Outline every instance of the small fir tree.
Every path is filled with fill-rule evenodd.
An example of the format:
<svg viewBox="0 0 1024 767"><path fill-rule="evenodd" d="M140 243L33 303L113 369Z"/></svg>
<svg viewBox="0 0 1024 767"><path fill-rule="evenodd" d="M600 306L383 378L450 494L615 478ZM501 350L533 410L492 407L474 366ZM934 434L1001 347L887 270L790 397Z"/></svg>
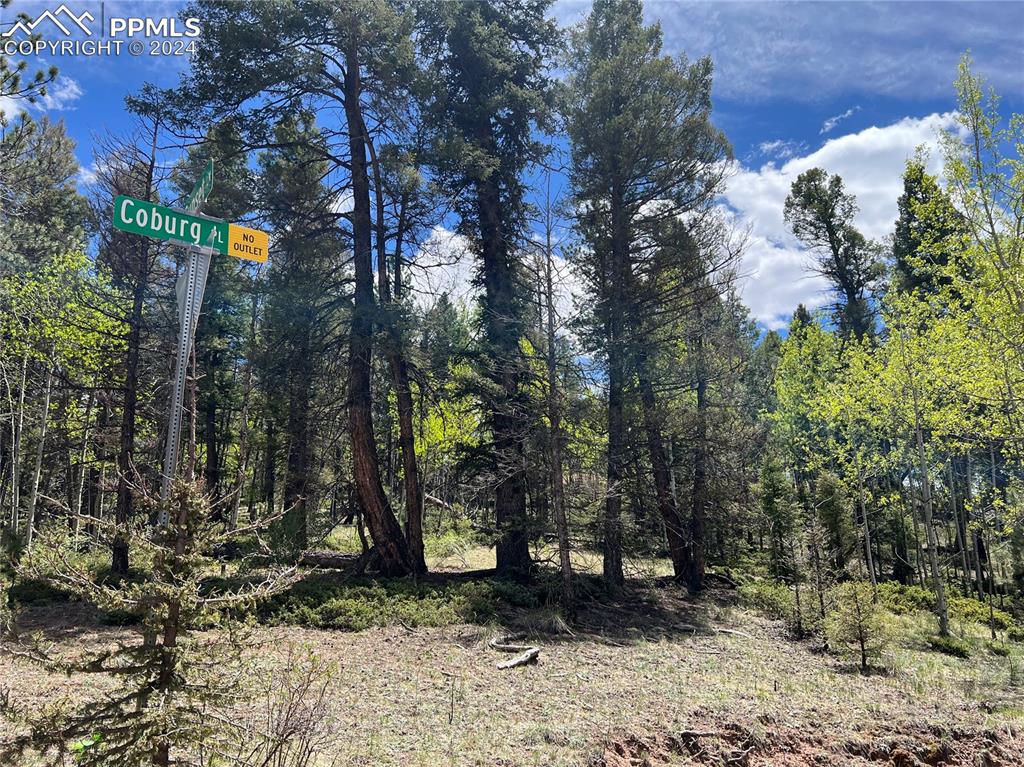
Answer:
<svg viewBox="0 0 1024 767"><path fill-rule="evenodd" d="M2 697L3 713L21 725L21 734L0 742L0 764L20 763L31 753L52 765L66 764L69 756L81 767L121 767L207 764L203 756L224 751L237 736L229 718L216 713L245 695L249 676L241 655L246 644L243 625L233 617L292 583L294 568L241 574L233 587L211 587L209 577L220 568L214 554L241 537L254 538L260 545L259 531L275 520L269 517L252 526L228 531L212 514L210 504L196 483L177 483L167 503L171 523L152 534L142 525L126 528L90 516L79 521L96 527L108 541L118 536L130 541L142 561L153 561L151 574L144 580L97 581L74 554L63 530L55 524L40 537L40 544L21 566L22 576L43 579L110 614L135 616L140 629L134 642L120 641L116 647L62 657L53 654L40 640L7 642L6 651L31 659L53 672L102 674L116 680L116 693L91 699L77 708L58 701L37 712L23 712L11 701L9 693ZM144 505L159 511L159 502L144 497Z"/></svg>
<svg viewBox="0 0 1024 767"><path fill-rule="evenodd" d="M844 653L859 657L862 674L869 670L869 660L879 657L888 644L888 627L884 609L874 600L871 586L868 582L852 581L834 587L832 594L833 607L826 620L826 633L831 646Z"/></svg>

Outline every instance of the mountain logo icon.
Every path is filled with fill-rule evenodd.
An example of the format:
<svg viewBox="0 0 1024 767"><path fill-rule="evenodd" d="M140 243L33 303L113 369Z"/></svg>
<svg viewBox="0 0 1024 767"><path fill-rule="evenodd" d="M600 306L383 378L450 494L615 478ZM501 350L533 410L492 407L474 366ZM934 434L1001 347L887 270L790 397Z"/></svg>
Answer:
<svg viewBox="0 0 1024 767"><path fill-rule="evenodd" d="M45 21L48 21L58 28L65 36L72 36L73 27L76 27L91 37L92 32L85 22L94 22L95 18L90 12L86 11L79 15L74 14L63 2L55 11L46 10L33 20L23 17L13 24L10 29L0 35L5 38L13 37L19 31L26 36L30 36L36 32L37 27Z"/></svg>

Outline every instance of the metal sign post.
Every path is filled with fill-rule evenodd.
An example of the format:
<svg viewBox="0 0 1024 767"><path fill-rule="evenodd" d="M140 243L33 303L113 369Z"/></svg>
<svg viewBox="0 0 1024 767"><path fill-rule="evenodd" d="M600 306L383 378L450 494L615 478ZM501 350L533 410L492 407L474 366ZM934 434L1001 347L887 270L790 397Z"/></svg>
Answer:
<svg viewBox="0 0 1024 767"><path fill-rule="evenodd" d="M197 325L210 264L210 249L191 247L187 249L188 255L187 267L178 280L179 338L172 384L170 413L164 458L160 497L163 502L169 498L171 484L176 474L180 447L181 425L184 406L184 394L192 343ZM166 507L161 507L158 524L165 525L169 519Z"/></svg>
<svg viewBox="0 0 1024 767"><path fill-rule="evenodd" d="M114 199L113 226L120 230L170 242L184 247L187 254L187 267L178 280L177 291L179 318L179 338L172 383L171 404L163 466L160 497L164 502L169 498L171 485L176 474L179 455L184 394L188 365L212 256L215 252L261 263L267 262L270 236L265 232L200 214L199 210L213 189L214 163L209 160L186 201L185 210L180 210L122 195ZM165 506L160 510L159 525L166 525L169 517Z"/></svg>
<svg viewBox="0 0 1024 767"><path fill-rule="evenodd" d="M185 387L192 343L197 325L210 264L211 254L210 249L191 246L187 248L187 267L178 280L176 288L179 317L179 339L172 383L171 402L160 492L161 501L166 502L170 495L171 485L176 474L179 454ZM203 202L208 198L213 186L213 162L211 158L186 201L186 211L191 214L197 213ZM165 502L160 509L158 524L163 527L170 520Z"/></svg>

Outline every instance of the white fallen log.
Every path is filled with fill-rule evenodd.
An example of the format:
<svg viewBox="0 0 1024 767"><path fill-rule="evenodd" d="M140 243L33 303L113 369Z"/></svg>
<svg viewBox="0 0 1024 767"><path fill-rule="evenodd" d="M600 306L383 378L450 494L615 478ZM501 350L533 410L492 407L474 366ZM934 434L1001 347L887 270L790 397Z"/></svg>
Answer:
<svg viewBox="0 0 1024 767"><path fill-rule="evenodd" d="M504 670L537 662L541 650L535 646L516 644L527 636L521 633L496 636L489 643L490 648L503 652L511 652L520 653L516 657L496 665L499 670Z"/></svg>
<svg viewBox="0 0 1024 767"><path fill-rule="evenodd" d="M530 647L523 653L507 661L498 664L497 667L500 671L536 662L540 653L540 649L536 647Z"/></svg>

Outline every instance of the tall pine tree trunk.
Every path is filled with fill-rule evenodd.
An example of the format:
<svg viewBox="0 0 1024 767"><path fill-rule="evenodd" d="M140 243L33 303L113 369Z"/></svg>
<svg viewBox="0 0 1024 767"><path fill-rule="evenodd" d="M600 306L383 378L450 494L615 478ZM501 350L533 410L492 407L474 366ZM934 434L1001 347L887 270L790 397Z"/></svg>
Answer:
<svg viewBox="0 0 1024 767"><path fill-rule="evenodd" d="M149 242L140 236L135 242L137 249L135 269L132 278L132 303L127 341L124 394L119 449L117 461L118 478L116 495L115 522L118 528L126 527L130 522L133 510L133 497L131 487L131 477L135 472L135 446L137 427L137 412L142 333L143 311L149 273ZM118 533L112 542L112 573L125 576L129 569L129 549L127 539ZM153 121L144 195L144 199L149 199L153 192L159 122Z"/></svg>
<svg viewBox="0 0 1024 767"><path fill-rule="evenodd" d="M373 427L371 386L374 297L372 262L370 201L361 105L360 65L355 41L358 31L353 29L346 50L345 95L344 101L349 140L353 201L353 258L355 277L355 292L350 340L349 381L349 421L354 477L360 504L379 556L382 571L396 576L415 570L406 540L386 496L382 484Z"/></svg>
<svg viewBox="0 0 1024 767"><path fill-rule="evenodd" d="M119 449L117 461L118 476L116 494L115 521L118 527L127 526L131 518L133 507L133 500L130 477L134 471L135 442L137 425L137 410L141 345L141 327L147 276L148 246L143 242L139 245L138 263L133 285L132 308L129 323L124 391ZM112 543L112 573L126 575L129 569L129 554L128 541L118 533Z"/></svg>
<svg viewBox="0 0 1024 767"><path fill-rule="evenodd" d="M648 452L652 467L657 503L664 525L675 577L682 582L689 576L690 560L683 523L672 493L671 469L666 454L663 435L659 425L655 392L647 367L648 362L645 353L638 362L639 384Z"/></svg>
<svg viewBox="0 0 1024 767"><path fill-rule="evenodd" d="M708 377L704 356L703 341L698 338L695 342L696 356L696 425L693 452L693 483L691 499L692 503L690 523L690 552L689 569L686 581L691 592L699 592L703 587L705 568L705 534L707 491L707 457L708 453L707 440L707 395Z"/></svg>
<svg viewBox="0 0 1024 767"><path fill-rule="evenodd" d="M414 411L408 362L396 315L392 315L386 322L385 354L387 359L395 392L399 421L399 442L401 454L406 517L405 534L414 571L421 574L427 572L423 539L423 492L415 450L413 415ZM375 180L376 230L379 298L383 306L391 305L392 298L387 265L384 195L381 170L374 145L363 123L363 134L370 156ZM402 288L400 267L403 240L407 224L405 214L407 201L402 199L395 237L394 261L395 265L394 300L396 306L402 296Z"/></svg>
<svg viewBox="0 0 1024 767"><path fill-rule="evenodd" d="M526 473L524 447L526 417L521 388L523 363L520 340L522 334L521 311L517 300L515 258L505 237L500 190L491 176L476 182L476 203L480 230L484 297L483 321L487 352L486 357L487 375L495 391L488 397L495 464L495 518L499 536L496 547L496 563L499 574L517 579L529 577L531 562L526 525ZM482 129L492 143L491 127L488 122Z"/></svg>
<svg viewBox="0 0 1024 767"><path fill-rule="evenodd" d="M624 320L627 279L630 274L628 259L628 241L621 189L616 184L611 195L611 217L612 239L608 262L603 270L604 288L603 294L608 296L605 312L605 338L608 363L608 412L607 483L603 531L603 574L607 587L616 592L624 582L622 554L622 496L625 473L625 388L626 382Z"/></svg>

